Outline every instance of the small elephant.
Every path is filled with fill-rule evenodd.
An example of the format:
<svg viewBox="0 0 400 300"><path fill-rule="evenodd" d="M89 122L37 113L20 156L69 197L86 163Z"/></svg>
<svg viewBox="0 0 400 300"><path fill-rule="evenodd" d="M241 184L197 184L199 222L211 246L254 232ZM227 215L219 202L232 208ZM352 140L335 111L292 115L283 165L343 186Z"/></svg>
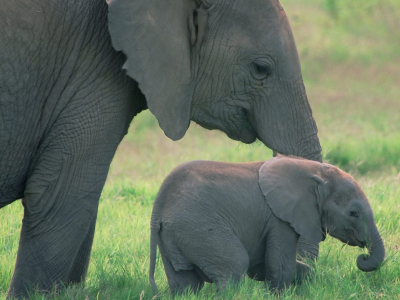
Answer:
<svg viewBox="0 0 400 300"><path fill-rule="evenodd" d="M216 283L218 289L223 289L230 279L236 282L247 273L251 278L268 283L271 290L281 290L294 282L296 272L300 280L308 272L309 266L296 260L296 251L298 240L300 235L317 244L325 239L327 233L343 242L352 246L367 247L370 252L369 256L360 255L357 260L358 269L366 272L376 270L384 260L385 252L384 245L374 221L373 213L367 198L357 183L350 175L331 165L291 156L279 156L264 162L242 163L229 163L205 161L195 161L181 165L166 178L155 201L151 219L151 233L150 280L154 293L157 293L154 276L157 246L159 247L169 285L172 293L180 293L190 288L195 292L199 291L205 282Z"/></svg>

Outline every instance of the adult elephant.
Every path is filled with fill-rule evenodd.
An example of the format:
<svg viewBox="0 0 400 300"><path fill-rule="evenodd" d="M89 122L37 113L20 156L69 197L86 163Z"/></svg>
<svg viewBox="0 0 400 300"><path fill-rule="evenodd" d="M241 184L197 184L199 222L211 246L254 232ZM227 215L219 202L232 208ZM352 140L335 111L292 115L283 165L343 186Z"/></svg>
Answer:
<svg viewBox="0 0 400 300"><path fill-rule="evenodd" d="M296 47L286 15L277 0L242 0L228 1L206 0L117 0L109 2L109 10L104 0L16 0L3 2L0 8L0 154L0 208L23 197L24 215L16 264L8 296L24 296L32 285L42 290L50 290L55 283L80 282L86 275L94 232L99 197L106 178L111 160L133 117L148 107L157 118L166 135L175 141L183 136L192 120L206 128L223 130L230 138L251 144L258 138L268 147L277 152L321 160L317 130L305 92Z"/></svg>

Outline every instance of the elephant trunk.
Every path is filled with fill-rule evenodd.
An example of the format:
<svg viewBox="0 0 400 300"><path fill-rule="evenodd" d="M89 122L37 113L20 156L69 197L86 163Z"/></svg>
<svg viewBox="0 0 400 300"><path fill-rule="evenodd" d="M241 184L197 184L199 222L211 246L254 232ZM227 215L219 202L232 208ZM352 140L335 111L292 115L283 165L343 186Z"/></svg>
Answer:
<svg viewBox="0 0 400 300"><path fill-rule="evenodd" d="M305 158L309 160L317 161L318 162L322 162L321 148L317 146L316 147L314 150L314 153L311 149L311 151L306 151L298 152L298 154L292 154L294 155ZM319 145L319 141L317 135L315 135L309 143L311 145ZM282 154L274 150L273 152L273 156L282 155Z"/></svg>
<svg viewBox="0 0 400 300"><path fill-rule="evenodd" d="M298 84L296 95L297 93L300 100L295 106L297 110L302 112L302 116L300 123L294 125L297 130L296 138L297 136L296 146L298 153L295 155L311 160L322 162L321 150L322 151L320 143L318 136L318 131L315 120L312 115L312 111L308 101L303 81L301 80Z"/></svg>
<svg viewBox="0 0 400 300"><path fill-rule="evenodd" d="M317 134L316 134L306 141L307 144L299 148L303 150L302 151L298 156L303 157L307 159L315 161L322 162L321 148ZM309 149L308 149L306 145L313 145L313 148Z"/></svg>
<svg viewBox="0 0 400 300"><path fill-rule="evenodd" d="M359 269L365 272L370 272L376 270L380 266L384 259L385 255L385 250L383 242L378 230L374 224L371 231L369 244L367 246L370 252L368 256L363 254L357 257L357 265Z"/></svg>
<svg viewBox="0 0 400 300"><path fill-rule="evenodd" d="M276 96L278 105L272 108L268 107L257 110L261 113L265 111L271 112L268 116L261 115L256 118L258 122L255 127L261 141L275 152L285 155L293 155L320 162L322 161L321 152L321 146L318 137L318 131L307 96L302 77L292 80L287 80L280 78L272 93ZM264 101L263 104L268 105L269 101Z"/></svg>

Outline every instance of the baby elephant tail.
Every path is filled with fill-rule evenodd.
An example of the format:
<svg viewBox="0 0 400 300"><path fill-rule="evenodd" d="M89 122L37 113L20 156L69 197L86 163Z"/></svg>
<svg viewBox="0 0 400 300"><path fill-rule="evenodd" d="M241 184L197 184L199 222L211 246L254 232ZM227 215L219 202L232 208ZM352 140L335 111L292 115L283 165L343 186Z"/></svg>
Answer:
<svg viewBox="0 0 400 300"><path fill-rule="evenodd" d="M149 278L150 284L151 284L154 295L158 295L158 291L154 278L155 269L157 252L157 244L159 229L159 224L153 224L152 222L151 227L150 248L150 259Z"/></svg>

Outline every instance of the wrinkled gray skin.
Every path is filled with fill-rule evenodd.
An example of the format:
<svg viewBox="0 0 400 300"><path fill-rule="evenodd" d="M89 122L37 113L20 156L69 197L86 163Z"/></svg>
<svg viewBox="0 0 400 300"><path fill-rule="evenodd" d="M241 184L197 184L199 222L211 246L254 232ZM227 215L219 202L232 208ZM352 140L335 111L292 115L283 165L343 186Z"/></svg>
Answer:
<svg viewBox="0 0 400 300"><path fill-rule="evenodd" d="M99 196L105 181L111 160L133 117L147 107L154 113L166 135L175 140L184 136L191 119L206 128L224 131L231 138L250 144L257 139L277 152L321 160L317 130L304 88L296 47L286 15L277 0L194 1L190 0L114 0L108 5L102 0L16 0L3 2L0 7L0 208L23 197L24 216L16 264L8 296L24 296L32 284L44 291L50 290L55 283L79 282L85 278L95 227Z"/></svg>
<svg viewBox="0 0 400 300"><path fill-rule="evenodd" d="M367 198L354 179L348 174L333 166L299 158L279 156L266 162L242 163L228 163L205 161L196 161L187 163L174 170L165 180L155 201L151 221L151 236L150 279L155 295L157 290L154 280L157 244L159 248L170 288L172 293L180 293L189 288L196 292L203 286L204 282L215 282L218 289L223 289L230 278L236 282L246 274L257 280L266 281L271 289L281 290L293 283L296 271L299 281L310 271L308 266L296 260L296 251L298 240L300 235L317 244L325 239L327 233L343 242L352 246L366 247L370 250L369 257L360 256L357 260L358 268L363 271L374 271L383 262L385 251L383 243L375 224L373 213Z"/></svg>

